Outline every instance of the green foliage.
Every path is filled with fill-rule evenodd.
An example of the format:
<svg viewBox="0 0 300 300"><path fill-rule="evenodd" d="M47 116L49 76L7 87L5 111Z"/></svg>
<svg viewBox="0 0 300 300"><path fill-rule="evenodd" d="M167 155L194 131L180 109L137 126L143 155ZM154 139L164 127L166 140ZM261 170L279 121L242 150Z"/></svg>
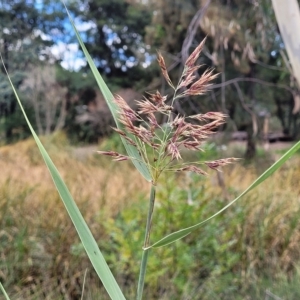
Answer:
<svg viewBox="0 0 300 300"><path fill-rule="evenodd" d="M202 220L195 225L189 227L183 228L175 232L171 233L167 235L163 238L156 242L148 248L153 248L165 246L185 237L191 233L195 230L199 229L205 223L212 220L226 210L232 205L253 189L259 185L269 177L283 165L293 155L299 150L300 146L300 141L299 141L271 166L264 172L238 196L215 213L203 220Z"/></svg>
<svg viewBox="0 0 300 300"><path fill-rule="evenodd" d="M64 128L70 140L74 143L82 142L87 143L93 143L98 142L99 134L93 127L89 122L81 123L78 122L77 119L81 111L85 111L84 109L89 103L93 101L96 95L95 88L96 82L92 72L88 72L84 73L74 71L70 71L58 66L56 70L56 78L58 83L62 86L67 88L67 96L68 101L67 106L68 111Z"/></svg>
<svg viewBox="0 0 300 300"><path fill-rule="evenodd" d="M169 0L163 1L151 0L155 12L152 16L151 22L147 28L146 40L148 44L152 45L154 49L158 48L168 52L172 54L176 54L180 51L190 22L199 7L200 3L192 0L186 1L184 2L176 0L177 1Z"/></svg>
<svg viewBox="0 0 300 300"><path fill-rule="evenodd" d="M148 274L146 278L145 299L184 299L189 296L195 299L244 299L248 294L252 297L262 297L267 290L283 297L287 295L297 295L298 291L292 288L298 277L297 272L288 285L286 275L277 276L277 272L280 268L276 262L276 257L281 253L273 253L273 257L266 255L269 233L262 220L267 220L268 216L267 210L253 221L255 225L251 233L246 231L246 227L249 222L255 206L257 202L251 206L251 201L256 195L246 198L246 205L236 205L222 215L212 220L191 236L187 237L185 242L178 241L170 246L151 250L148 262ZM156 212L154 218L155 227L152 234L154 240L177 228L187 227L200 219L204 219L223 207L225 201L221 196L217 196L207 185L207 181L196 176L179 177L165 176L157 192ZM100 242L110 265L117 271L122 274L124 288L129 292L132 287L130 283L135 282L139 271L136 262L140 259L138 254L143 238L144 219L147 212L146 201L145 197L141 197L139 201L120 212L115 218L109 219L107 223L103 224L106 234L106 239ZM247 258L248 251L253 251L259 256ZM250 259L255 260L255 267L251 267ZM102 223L103 215L101 214L98 221ZM280 206L275 214L280 214ZM291 287L290 291L285 290L287 286ZM269 259L275 263L268 263Z"/></svg>
<svg viewBox="0 0 300 300"><path fill-rule="evenodd" d="M251 139L253 124L258 123L258 138L262 136L264 115L268 115L279 120L282 124L281 128L270 126L269 132L283 130L291 139L297 139L299 134L299 113L292 114L295 102L289 86L294 88L282 55L282 40L278 32L272 2L268 0L260 1L258 5L248 1L229 1L211 0L205 15L201 16L197 26L193 28L196 32L187 31L192 19L197 11L202 8L205 2L188 0L183 3L179 1L161 1L151 0L152 4L157 11L152 17L152 22L147 28L146 40L150 44L170 54L170 60L173 64L172 79L177 82L182 64L172 59L171 55L190 53L203 38L207 36L205 54L201 56L200 63L206 66L211 66L221 73L216 82L219 86L214 88L212 93L203 97L202 102L192 97L186 99L179 112L183 114L195 113L215 110L227 112L235 129L227 125L222 129L227 131L238 130L249 132L247 156L251 158L255 155L255 145L258 139L255 140ZM151 84L158 87L161 83L155 76ZM185 37L191 43L182 47ZM233 81L221 88L221 83ZM252 80L243 82L246 77ZM236 89L240 88L240 94Z"/></svg>
<svg viewBox="0 0 300 300"><path fill-rule="evenodd" d="M63 31L63 26L61 21L66 17L61 8L47 0L38 2L27 0L23 1L15 0L10 1L2 1L0 7L0 38L2 42L1 47L1 54L5 64L10 73L16 88L19 89L24 79L31 75L31 69L40 64L40 60L48 61L50 57L53 62L53 56L48 49L53 45L52 34L55 28L56 34ZM7 83L6 79L2 79L6 75L2 66L0 75L1 79L0 91L0 138L4 137L5 141L9 142L24 138L28 136L21 117L20 112L17 108L17 104L10 87ZM31 105L26 106L30 115L32 112ZM27 100L23 98L25 103ZM7 92L7 85L9 94Z"/></svg>
<svg viewBox="0 0 300 300"><path fill-rule="evenodd" d="M107 151L111 151L109 150L115 151L119 153L125 153L126 151L122 142L120 138L119 134L118 134L114 132L109 138L105 138L101 143L99 147L102 150Z"/></svg>
<svg viewBox="0 0 300 300"><path fill-rule="evenodd" d="M7 143L11 143L30 136L30 132L26 123L22 115L20 108L16 105L14 95L8 80L5 75L1 74L0 75L1 82L0 87L0 140L4 141ZM12 76L12 80L15 86L19 87L25 76L23 72L16 71ZM34 122L34 112L32 107L31 107L26 100L24 104L28 112L29 118Z"/></svg>
<svg viewBox="0 0 300 300"><path fill-rule="evenodd" d="M176 299L179 299L190 285L188 278L192 279L191 276L200 277L204 278L214 269L218 253L223 253L229 245L221 247L220 242L214 237L217 228L220 230L219 219L209 224L204 230L197 234L197 238L188 240L187 243L178 242L171 247L160 248L152 251L148 263L148 275L146 278L146 284L145 297L149 299L160 298L165 293L171 297L177 295ZM109 264L116 267L123 276L129 281L134 281L137 277L139 269L137 262L140 258L140 248L143 241L143 235L144 219L147 213L147 209L144 196L138 203L131 206L118 214L115 219L111 219L104 225L107 233L107 237L111 243L103 243L104 249ZM177 227L184 227L196 221L197 217L208 215L212 207L208 208L207 196L205 196L205 189L194 189L191 191L186 191L176 186L176 182L174 177L171 176L165 179L166 188L160 186L157 193L157 204L154 222L153 240ZM187 192L191 192L193 198L202 199L200 203L195 203L192 205L187 204ZM231 265L224 256L224 262L220 261L219 264Z"/></svg>
<svg viewBox="0 0 300 300"><path fill-rule="evenodd" d="M139 81L141 77L146 73L140 65L145 59L144 55L141 51L142 48L147 51L146 46L143 42L143 37L145 33L145 27L150 23L150 10L144 5L136 3L129 3L123 0L89 0L87 4L87 11L81 16L84 21L93 22L95 27L86 31L86 46L91 56L97 63L97 67L101 73L105 74L117 84L123 87L133 86L133 82Z"/></svg>
<svg viewBox="0 0 300 300"><path fill-rule="evenodd" d="M61 67L62 66L57 66L56 69L56 78L58 82L59 83L63 86L68 88L68 93L73 96L77 94L81 91L87 88L94 88L96 83L96 81L91 71L85 73L67 70Z"/></svg>
<svg viewBox="0 0 300 300"><path fill-rule="evenodd" d="M300 277L294 266L298 265L299 212L297 204L299 165L297 156L277 176L238 203L186 238L169 246L151 250L145 292L145 299L184 299L190 297L194 299L254 299L264 298L266 289L283 298L297 299L298 294L297 283ZM87 267L86 299L107 299L96 275L91 269L84 250L64 210L59 198L53 190L40 190L41 183L24 185L18 180L5 181L0 187L0 214L4 216L0 221L1 232L0 237L0 255L6 259L0 261L0 279L13 299L20 298L28 300L39 299L64 299L72 296L80 298L84 273ZM88 186L109 190L110 177L90 170L92 164L97 171L110 168L112 178L117 175L132 181L133 175L132 169L125 169L120 165L112 167L94 158L83 163L85 169L79 169L76 160L67 160L71 155L65 137L58 133L49 140L42 138L61 170L68 174L81 173L77 180L68 177L75 198L81 201L79 207L89 223L105 257L124 293L129 299L134 298L144 229L144 219L148 211L146 190L132 192L127 198L125 208L119 194L114 205L109 196L105 199L108 206L95 210L91 206L102 200L95 195L96 191L92 190L88 198L79 192L85 184L79 186L81 179L91 172L95 182L89 182ZM215 174L211 173L211 178L187 175L177 176L166 174L158 187L154 219L153 241L179 228L189 226L210 216L227 203L216 184ZM3 149L0 153L0 162L18 159L18 153L36 169L30 173L34 177L38 176L42 167L42 161L31 161L39 155L32 141L29 148L19 145L9 147L10 156L6 156ZM232 198L239 194L244 184L242 178L249 176L249 170L235 166L225 177ZM108 207L117 206L116 214L108 213ZM119 147L117 139L106 143ZM238 185L231 181L231 177L238 178ZM128 193L129 185L124 184L124 190ZM45 186L49 188L50 184L46 182Z"/></svg>
<svg viewBox="0 0 300 300"><path fill-rule="evenodd" d="M22 140L31 136L31 134L26 123L26 122L23 117L22 111L17 107L13 114L12 113L9 117L0 119L0 138L1 136L1 132L3 133L2 134L6 133L5 139L6 143L10 143L15 142ZM33 126L35 126L34 117L34 112L32 106L25 104L24 106L26 110L28 113L29 118L33 121Z"/></svg>
<svg viewBox="0 0 300 300"><path fill-rule="evenodd" d="M121 123L118 118L119 114L117 104L113 101L114 97L112 93L106 84L98 70L87 49L80 36L70 15L70 14L66 8L72 27L76 34L78 40L88 62L90 68L92 72L103 95L112 115L118 129L122 130L124 126ZM129 157L131 157L131 160L134 165L141 174L147 181L151 181L151 176L148 167L142 159L141 155L136 147L128 142L126 139L121 137L123 143ZM134 138L132 134L126 133L127 137Z"/></svg>

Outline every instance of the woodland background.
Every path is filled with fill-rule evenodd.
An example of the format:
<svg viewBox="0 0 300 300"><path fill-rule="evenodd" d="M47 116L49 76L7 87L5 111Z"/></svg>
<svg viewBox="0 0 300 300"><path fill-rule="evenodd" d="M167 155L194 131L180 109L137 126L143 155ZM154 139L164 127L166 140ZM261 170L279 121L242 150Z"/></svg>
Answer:
<svg viewBox="0 0 300 300"><path fill-rule="evenodd" d="M176 82L184 61L192 49L207 36L207 42L201 58L202 72L212 67L220 75L209 93L200 99L190 97L177 107L178 113L184 114L212 110L223 111L229 115L229 121L223 132L245 132L237 137L248 140L247 154L250 158L254 156L256 143L259 138L296 140L299 136L299 96L284 53L284 47L270 1L160 1L70 1L69 7L90 53L113 91L122 95L134 105L134 100L139 98L147 91L160 90L166 93L171 92L162 80L155 58L157 49L165 56L172 78ZM73 142L92 143L111 133L112 120L89 69L86 65L61 3L53 1L2 1L0 5L1 21L1 53L16 86L22 93L22 97L32 121L39 134L48 134L63 129ZM15 142L30 135L2 69L0 92L0 138L3 143Z"/></svg>

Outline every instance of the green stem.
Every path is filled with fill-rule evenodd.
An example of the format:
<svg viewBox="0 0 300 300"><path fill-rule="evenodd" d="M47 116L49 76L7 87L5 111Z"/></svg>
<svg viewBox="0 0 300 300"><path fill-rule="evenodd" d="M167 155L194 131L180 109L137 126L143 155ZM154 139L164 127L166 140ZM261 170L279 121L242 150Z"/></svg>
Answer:
<svg viewBox="0 0 300 300"><path fill-rule="evenodd" d="M154 208L155 198L155 184L153 183L151 187L150 197L149 202L149 207L145 234L144 245L143 249L149 246L151 228L152 218ZM147 265L148 257L150 249L148 249L143 251L140 270L138 285L137 294L137 300L141 300L143 292L145 277Z"/></svg>

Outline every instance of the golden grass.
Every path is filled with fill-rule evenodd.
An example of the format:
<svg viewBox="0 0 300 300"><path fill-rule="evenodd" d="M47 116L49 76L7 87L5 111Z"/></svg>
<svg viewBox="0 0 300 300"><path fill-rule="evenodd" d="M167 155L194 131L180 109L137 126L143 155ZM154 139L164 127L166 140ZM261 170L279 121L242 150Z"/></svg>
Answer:
<svg viewBox="0 0 300 300"><path fill-rule="evenodd" d="M243 238L243 246L246 251L246 255L244 258L245 269L251 270L264 267L274 269L277 267L287 272L292 270L299 263L300 255L299 242L300 244L300 224L299 220L300 206L300 187L299 183L300 175L300 158L297 156L292 158L280 169L268 179L254 190L235 204L241 207L245 216L244 221L240 224L238 224L236 229ZM252 182L258 177L254 169L242 167L237 165L227 175L227 186L230 186L236 195L243 191Z"/></svg>
<svg viewBox="0 0 300 300"><path fill-rule="evenodd" d="M86 158L80 160L76 158L71 147L67 147L58 145L49 147L49 153L71 192L75 200L79 203L86 201L90 211L94 212L100 209L104 209L109 214L115 214L124 206L137 199L138 196L148 192L149 187L147 183L141 179L139 173L132 168L129 162L115 163L111 163L109 159L98 157L98 154L90 155L87 153ZM22 185L33 189L30 198L31 205L41 205L41 199L47 198L47 201L51 201L51 198L55 198L57 193L49 173L33 140L30 139L13 145L4 146L0 148L0 187L6 185L8 181L17 185L14 189L17 193Z"/></svg>
<svg viewBox="0 0 300 300"><path fill-rule="evenodd" d="M0 147L0 235L0 242L3 247L0 251L2 266L0 270L0 279L11 287L9 292L15 295L14 299L32 299L30 295L36 291L36 296L41 289L45 294L37 297L41 299L58 299L57 294L61 294L64 299L77 297L81 291L81 284L85 268L89 267L89 263L85 256L71 255L73 247L79 244L78 237L58 195L43 161L32 139L11 145ZM222 215L224 219L234 219L238 207L244 213L234 228L227 228L232 240L238 240L231 248L238 253L243 253L238 265L246 280L261 269L268 268L273 271L278 268L289 274L300 261L300 224L299 220L300 204L300 157L296 156L269 179L242 199ZM112 218L124 208L143 198L146 206L149 185L128 162L111 163L109 159L101 157L87 149L86 155L76 155L73 148L68 145L63 135L42 140L66 182L73 196L97 240L107 238L107 232L103 227L104 220ZM225 186L231 200L241 193L258 175L254 167L237 164L224 169ZM211 176L201 182L205 187L205 193L212 199L222 199L222 190L218 185L216 174L211 171ZM181 174L178 178L178 185L186 190L191 183ZM89 278L90 286L94 277ZM85 153L85 147L80 151ZM222 200L226 204L228 200ZM57 292L53 292L54 286Z"/></svg>
<svg viewBox="0 0 300 300"><path fill-rule="evenodd" d="M74 228L61 201L46 167L33 140L29 139L15 144L0 147L0 240L2 251L0 248L0 280L5 283L10 283L14 290L9 290L14 299L31 299L30 294L36 294L39 299L56 299L59 294L65 299L73 295L80 295L81 288L78 282L82 282L84 271L90 265L86 257L71 255L72 247L80 244ZM65 137L61 136L57 138L42 139L49 153L64 179L93 233L98 241L105 235L102 224L125 207L137 201L147 193L149 188L148 183L141 179L139 174L128 162L112 163L108 159L89 152L78 160L72 148L65 141ZM38 295L41 290L46 295ZM53 294L54 286L58 290Z"/></svg>

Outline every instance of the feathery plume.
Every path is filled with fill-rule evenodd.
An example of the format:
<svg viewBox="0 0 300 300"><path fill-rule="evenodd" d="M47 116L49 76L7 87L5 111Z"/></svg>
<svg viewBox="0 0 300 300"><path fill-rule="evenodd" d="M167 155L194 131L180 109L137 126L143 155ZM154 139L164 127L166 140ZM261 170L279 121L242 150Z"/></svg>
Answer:
<svg viewBox="0 0 300 300"><path fill-rule="evenodd" d="M188 58L185 64L185 66L189 67L193 67L199 57L200 54L204 46L206 39L205 37L203 40L196 48Z"/></svg>
<svg viewBox="0 0 300 300"><path fill-rule="evenodd" d="M224 158L226 159L222 159L206 162L205 163L208 167L215 170L220 171L218 168L232 163L238 160L237 158Z"/></svg>
<svg viewBox="0 0 300 300"><path fill-rule="evenodd" d="M168 74L164 59L162 55L158 51L158 56L157 60L161 69L163 75L166 80L170 86L174 89L175 89L175 88Z"/></svg>
<svg viewBox="0 0 300 300"><path fill-rule="evenodd" d="M204 94L210 86L212 81L217 75L213 74L213 70L206 70L197 80L196 73L201 66L195 64L204 46L205 40L203 40L199 46L194 50L187 60L178 86L175 88L171 81L162 55L158 52L158 62L164 77L170 86L176 90L170 106L167 103L168 98L157 91L154 93L148 93L148 96L137 102L137 112L134 111L121 96L115 96L115 102L119 109L119 122L124 125L124 128L113 128L117 133L131 145L136 147L141 156L152 171L153 178L153 182L157 181L159 174L166 169L173 170L168 166L174 162L182 159L180 150L185 149L193 151L203 151L201 148L203 143L225 122L226 115L220 112L213 112L201 113L185 117L178 115L172 120L174 110L173 105L174 101L189 95L191 96ZM205 176L207 173L196 165L203 164L211 169L219 170L219 168L237 160L233 158L227 158L212 161L198 162L191 162L188 164L181 162L175 171L188 171ZM111 156L116 161L128 160L129 157L113 151L99 151L100 154ZM160 126L158 115L168 116L166 126ZM154 157L149 158L146 145L151 148ZM179 89L186 89L180 93Z"/></svg>
<svg viewBox="0 0 300 300"><path fill-rule="evenodd" d="M200 168L196 166L192 165L188 165L186 166L185 166L181 168L176 170L177 171L187 171L196 173L200 175L207 175L207 173Z"/></svg>
<svg viewBox="0 0 300 300"><path fill-rule="evenodd" d="M189 95L191 96L196 95L201 95L206 93L211 85L212 85L210 82L217 77L217 74L213 74L213 70L206 70L199 79L195 82L185 91L183 93L184 96Z"/></svg>

